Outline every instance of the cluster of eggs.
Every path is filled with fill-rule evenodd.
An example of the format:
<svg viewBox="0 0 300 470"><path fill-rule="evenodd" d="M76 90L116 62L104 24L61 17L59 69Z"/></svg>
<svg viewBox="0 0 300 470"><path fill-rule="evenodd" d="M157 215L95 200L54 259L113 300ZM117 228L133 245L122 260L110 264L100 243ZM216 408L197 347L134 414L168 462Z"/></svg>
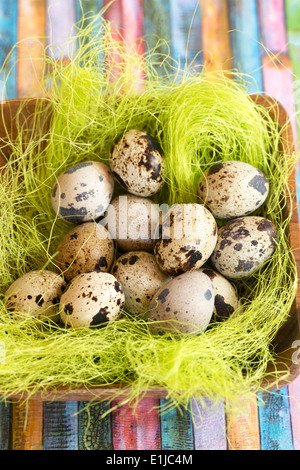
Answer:
<svg viewBox="0 0 300 470"><path fill-rule="evenodd" d="M202 176L198 185L199 203L175 204L162 214L159 206L153 203L151 197L160 191L165 179L166 169L162 150L155 140L145 132L133 129L127 132L114 144L110 154L109 165L95 161L86 161L70 167L57 178L51 193L52 207L57 215L74 224L59 243L55 259L60 272L34 271L26 274L13 283L6 292L7 304L11 311L26 311L32 315L59 317L64 324L73 328L98 326L119 318L123 309L134 315L145 315L152 330L154 334L171 330L186 333L205 330L213 319L223 321L241 305L232 281L249 276L259 269L274 251L277 234L276 228L270 220L251 214L265 202L269 192L269 182L261 171L249 164L230 161L214 164ZM126 193L114 198L115 180ZM224 222L218 230L217 219Z"/></svg>

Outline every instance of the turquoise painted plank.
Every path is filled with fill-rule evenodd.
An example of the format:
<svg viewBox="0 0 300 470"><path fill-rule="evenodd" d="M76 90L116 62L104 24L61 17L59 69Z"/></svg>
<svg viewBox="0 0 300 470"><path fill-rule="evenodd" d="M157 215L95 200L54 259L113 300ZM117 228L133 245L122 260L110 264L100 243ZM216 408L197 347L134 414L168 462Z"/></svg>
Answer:
<svg viewBox="0 0 300 470"><path fill-rule="evenodd" d="M110 404L106 402L91 404L84 402L79 402L78 429L78 446L79 450L112 450L112 435L111 414L109 414L104 417L102 415L110 409Z"/></svg>
<svg viewBox="0 0 300 470"><path fill-rule="evenodd" d="M249 93L260 93L263 89L263 80L261 66L261 52L259 28L256 0L228 0L229 14L229 22L231 30L230 37L233 56L233 62L234 68L240 72L251 76L246 80L249 81L248 90Z"/></svg>
<svg viewBox="0 0 300 470"><path fill-rule="evenodd" d="M226 427L226 422L224 406L222 402L216 404L209 401L208 399L203 403L196 399L192 399L193 421L194 445L194 450L227 450Z"/></svg>
<svg viewBox="0 0 300 470"><path fill-rule="evenodd" d="M88 17L90 17L94 15L99 13L103 7L103 0L75 0L76 22L80 21L82 17L83 14Z"/></svg>
<svg viewBox="0 0 300 470"><path fill-rule="evenodd" d="M172 407L171 409L162 413L161 418L161 450L194 450L193 427L192 418L190 410L182 409L178 407ZM168 405L168 399L161 399L160 402L162 409Z"/></svg>
<svg viewBox="0 0 300 470"><path fill-rule="evenodd" d="M10 438L9 440L11 428L11 406L9 403L1 401L0 404L0 451L3 450L9 450L10 442Z"/></svg>
<svg viewBox="0 0 300 470"><path fill-rule="evenodd" d="M258 395L259 399L264 403L258 406L261 440L261 450L294 450L292 435L290 414L288 392L287 387L273 393L265 392Z"/></svg>
<svg viewBox="0 0 300 470"><path fill-rule="evenodd" d="M18 0L0 0L0 68L1 68L9 54L6 65L5 70L2 70L0 77L0 99L6 99L4 98L12 99L17 97L17 71L16 67L17 59L17 51L15 48L10 55L12 48L17 42L17 24L18 4Z"/></svg>
<svg viewBox="0 0 300 470"><path fill-rule="evenodd" d="M78 418L77 414L78 410L78 403L70 401L70 402L44 402L43 429L43 450L78 450Z"/></svg>
<svg viewBox="0 0 300 470"><path fill-rule="evenodd" d="M146 44L146 51L152 50L156 46L158 41L162 40L160 44L156 49L157 56L152 61L157 72L160 73L164 70L159 65L162 59L166 54L170 55L172 53L171 48L171 34L170 11L170 0L164 0L163 2L159 0L143 0L144 24L144 36Z"/></svg>
<svg viewBox="0 0 300 470"><path fill-rule="evenodd" d="M203 64L202 43L202 38L201 17L199 1L197 0L185 0L183 3L182 0L172 0L170 6L171 29L172 49L172 55L176 60L180 61L181 66L190 65L190 63L193 67L197 66L196 72L201 72Z"/></svg>

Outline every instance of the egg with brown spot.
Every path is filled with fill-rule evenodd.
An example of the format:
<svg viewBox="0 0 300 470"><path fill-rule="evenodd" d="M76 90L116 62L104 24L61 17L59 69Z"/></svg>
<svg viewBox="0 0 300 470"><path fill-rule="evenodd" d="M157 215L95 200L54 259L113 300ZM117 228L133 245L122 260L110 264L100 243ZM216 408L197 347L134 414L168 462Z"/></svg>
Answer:
<svg viewBox="0 0 300 470"><path fill-rule="evenodd" d="M78 224L95 220L104 214L112 198L114 187L114 180L109 168L104 163L96 161L89 161L79 163L69 168L59 175L53 187L51 197L52 206L56 214L60 217L74 224Z"/></svg>
<svg viewBox="0 0 300 470"><path fill-rule="evenodd" d="M164 183L165 169L165 162L163 153L161 148L157 141L151 136L145 132L136 129L132 129L125 133L113 146L110 156L110 168L119 184L130 193L142 197L148 197L159 192Z"/></svg>
<svg viewBox="0 0 300 470"><path fill-rule="evenodd" d="M216 218L223 219L230 219L251 214L263 205L269 193L269 182L265 174L257 168L245 162L239 161L224 161L214 164L208 168L200 179L198 185L198 193L200 200L205 206L209 208Z"/></svg>
<svg viewBox="0 0 300 470"><path fill-rule="evenodd" d="M118 319L121 313L125 300L124 291L118 280L111 273L97 272L92 272L79 274L71 280L61 297L60 302L60 311L61 319L65 325L74 328L80 328L99 327Z"/></svg>
<svg viewBox="0 0 300 470"><path fill-rule="evenodd" d="M175 334L198 334L206 330L212 318L214 307L214 287L209 277L205 274L199 271L193 271L181 275L172 279L163 285L154 296L150 304L147 315L150 330L154 334L174 333Z"/></svg>
<svg viewBox="0 0 300 470"><path fill-rule="evenodd" d="M159 222L159 209L158 205L153 203L152 199L126 194L114 198L107 211L107 214L101 223L108 229L116 243L119 250L123 252L134 251L153 251L153 234Z"/></svg>
<svg viewBox="0 0 300 470"><path fill-rule="evenodd" d="M125 310L132 314L136 315L145 314L153 297L160 287L170 279L170 276L160 270L156 262L154 255L148 252L137 251L126 253L119 257L115 262L112 268L112 273L119 281L123 287L125 295Z"/></svg>
<svg viewBox="0 0 300 470"><path fill-rule="evenodd" d="M57 248L57 254L55 258L56 263L62 272L66 280L69 281L77 275L81 273L95 270L98 271L109 272L114 260L114 243L107 229L98 223L89 222L73 227L62 239Z"/></svg>
<svg viewBox="0 0 300 470"><path fill-rule="evenodd" d="M154 253L158 264L162 270L173 276L189 271L200 269L209 258L215 247L217 240L217 225L215 220L211 213L203 205L191 203L192 204L175 204L163 215L162 220L155 233L154 248Z"/></svg>
<svg viewBox="0 0 300 470"><path fill-rule="evenodd" d="M219 273L212 269L208 268L202 268L201 271L209 277L214 287L215 298L214 302L214 306L213 321L224 321L228 319L237 309L241 307L236 288L231 282Z"/></svg>
<svg viewBox="0 0 300 470"><path fill-rule="evenodd" d="M239 218L229 221L219 228L218 239L215 249L210 258L214 268L225 277L229 279L242 279L250 276L262 267L267 260L271 257L275 250L277 237L277 229L273 222L265 218L257 216L249 216Z"/></svg>
<svg viewBox="0 0 300 470"><path fill-rule="evenodd" d="M14 281L6 291L4 295L6 308L14 314L16 318L21 318L20 314L24 314L41 319L45 319L50 318L55 321L59 319L58 306L62 293L65 288L66 284L63 278L54 272L47 270L34 270L23 275Z"/></svg>

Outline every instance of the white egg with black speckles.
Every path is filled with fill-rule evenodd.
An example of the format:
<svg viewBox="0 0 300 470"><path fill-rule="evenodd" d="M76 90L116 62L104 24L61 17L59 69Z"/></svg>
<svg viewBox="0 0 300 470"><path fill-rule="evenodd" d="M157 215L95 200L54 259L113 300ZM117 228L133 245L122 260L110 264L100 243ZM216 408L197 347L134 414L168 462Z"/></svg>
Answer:
<svg viewBox="0 0 300 470"><path fill-rule="evenodd" d="M123 287L125 295L125 308L128 312L136 315L145 314L153 297L160 287L170 279L170 276L160 270L156 262L154 255L148 252L138 251L124 253L116 260L112 268L111 272L119 281Z"/></svg>
<svg viewBox="0 0 300 470"><path fill-rule="evenodd" d="M154 247L154 253L158 264L162 270L173 276L189 271L200 269L209 258L215 247L217 240L217 224L212 214L202 204L175 204L163 215L161 224L159 225L155 234Z"/></svg>
<svg viewBox="0 0 300 470"><path fill-rule="evenodd" d="M230 219L251 214L260 207L265 201L269 193L269 182L265 174L257 168L245 162L239 161L224 161L215 164L209 167L199 181L198 186L198 194L201 201L205 206L209 208L216 218L223 219Z"/></svg>
<svg viewBox="0 0 300 470"><path fill-rule="evenodd" d="M228 279L242 279L250 276L262 267L262 266L272 255L276 247L277 233L277 229L273 222L263 217L255 216L248 216L239 218L229 221L219 228L218 239L215 249L210 259L215 269Z"/></svg>
<svg viewBox="0 0 300 470"><path fill-rule="evenodd" d="M202 268L201 271L209 277L214 287L215 298L214 303L214 313L213 317L214 321L225 321L239 308L241 308L240 301L238 297L237 290L233 284L227 279L219 273L214 270L210 268Z"/></svg>
<svg viewBox="0 0 300 470"><path fill-rule="evenodd" d="M151 199L127 194L116 197L113 199L108 209L104 220L105 225L115 241L119 250L123 252L134 251L153 251L153 234L159 222L159 218L160 214L158 205L154 204Z"/></svg>
<svg viewBox="0 0 300 470"><path fill-rule="evenodd" d="M63 278L54 272L47 270L40 271L36 270L24 274L12 283L5 293L5 304L8 310L15 313L16 319L20 314L24 314L41 319L51 318L53 320L59 319L58 306L62 294L65 288L66 284Z"/></svg>
<svg viewBox="0 0 300 470"><path fill-rule="evenodd" d="M56 214L62 218L74 224L78 224L95 220L102 216L105 212L112 198L114 187L114 180L109 168L104 163L95 161L88 161L79 163L69 168L59 175L53 187L51 197L52 206Z"/></svg>
<svg viewBox="0 0 300 470"><path fill-rule="evenodd" d="M125 133L113 146L110 156L110 167L116 179L122 187L132 194L143 197L148 197L159 192L164 183L165 169L165 163L163 153L161 148L157 141L150 135L142 131L136 129L132 129Z"/></svg>
<svg viewBox="0 0 300 470"><path fill-rule="evenodd" d="M93 271L93 272L79 274L71 280L61 297L60 302L60 311L61 319L65 325L74 328L81 328L98 327L102 326L108 322L114 321L120 316L125 300L124 292L122 287L118 280L110 273Z"/></svg>
<svg viewBox="0 0 300 470"><path fill-rule="evenodd" d="M205 274L199 271L194 271L180 275L169 281L160 288L151 301L147 315L151 332L155 334L161 334L168 332L179 334L198 334L206 330L212 318L214 307L214 287L209 277Z"/></svg>

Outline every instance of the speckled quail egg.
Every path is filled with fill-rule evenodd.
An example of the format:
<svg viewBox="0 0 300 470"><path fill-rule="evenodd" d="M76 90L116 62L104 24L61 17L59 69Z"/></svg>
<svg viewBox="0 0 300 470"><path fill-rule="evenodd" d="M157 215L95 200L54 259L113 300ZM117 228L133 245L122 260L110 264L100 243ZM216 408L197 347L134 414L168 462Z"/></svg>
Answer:
<svg viewBox="0 0 300 470"><path fill-rule="evenodd" d="M100 271L109 272L114 260L114 243L107 229L98 223L92 222L88 222L72 228L63 238L60 242L57 248L57 254L55 258L57 265L61 270L66 281L70 281L72 278L81 273L95 270Z"/></svg>
<svg viewBox="0 0 300 470"><path fill-rule="evenodd" d="M148 252L138 251L126 253L120 256L115 262L112 268L112 273L119 281L123 287L125 295L125 310L133 314L143 314L147 312L151 300L160 287L170 279L170 276L160 270L156 262L154 255Z"/></svg>
<svg viewBox="0 0 300 470"><path fill-rule="evenodd" d="M161 334L164 332L197 334L206 330L212 318L214 306L214 287L209 277L205 274L199 271L192 271L178 276L172 279L163 285L154 296L150 304L147 317L150 322L149 327L153 334Z"/></svg>
<svg viewBox="0 0 300 470"><path fill-rule="evenodd" d="M123 289L117 279L111 273L97 272L92 272L79 274L71 280L61 297L60 302L60 312L61 318L64 324L73 328L100 326L108 322L114 321L119 317L125 301Z"/></svg>
<svg viewBox="0 0 300 470"><path fill-rule="evenodd" d="M124 188L130 193L139 196L148 197L157 193L161 188L164 182L165 168L164 156L160 146L153 137L146 133L136 129L132 129L125 133L113 146L110 156L110 167L116 179L120 184Z"/></svg>
<svg viewBox="0 0 300 470"><path fill-rule="evenodd" d="M12 283L5 293L5 303L7 308L12 312L16 312L16 317L23 313L43 320L49 318L53 320L59 319L58 308L59 301L66 284L62 277L52 271L46 270L39 271L35 270L24 274Z"/></svg>
<svg viewBox="0 0 300 470"><path fill-rule="evenodd" d="M250 214L263 205L269 193L269 182L264 173L257 168L247 163L240 161L225 161L217 163L209 168L200 179L198 186L198 194L201 201L205 206L209 208L216 218L221 219L230 219Z"/></svg>
<svg viewBox="0 0 300 470"><path fill-rule="evenodd" d="M214 287L215 298L214 301L214 312L213 317L215 321L224 321L228 319L240 306L240 302L238 296L237 291L233 284L227 279L219 273L214 270L210 268L202 268L200 271L207 275L210 279Z"/></svg>
<svg viewBox="0 0 300 470"><path fill-rule="evenodd" d="M154 248L154 253L158 264L162 270L173 276L192 270L200 269L209 258L215 247L217 240L217 225L212 213L202 205L193 203L189 204L174 204L162 217L162 222L155 233Z"/></svg>
<svg viewBox="0 0 300 470"><path fill-rule="evenodd" d="M105 223L109 231L116 242L119 250L124 252L133 251L153 251L153 234L159 222L159 210L158 205L154 204L149 198L144 198L128 194L114 198L108 209L106 218L100 223Z"/></svg>
<svg viewBox="0 0 300 470"><path fill-rule="evenodd" d="M69 168L60 175L58 177L53 187L51 198L52 206L56 214L68 221L72 223L78 224L98 219L99 217L103 215L111 200L114 188L114 179L109 169L104 163L95 161L88 161L79 163Z"/></svg>
<svg viewBox="0 0 300 470"><path fill-rule="evenodd" d="M235 219L227 222L219 229L218 240L214 251L210 259L215 269L228 279L240 279L248 277L258 270L271 256L275 249L277 237L277 230L275 225L269 220L265 218L257 216L248 216Z"/></svg>

